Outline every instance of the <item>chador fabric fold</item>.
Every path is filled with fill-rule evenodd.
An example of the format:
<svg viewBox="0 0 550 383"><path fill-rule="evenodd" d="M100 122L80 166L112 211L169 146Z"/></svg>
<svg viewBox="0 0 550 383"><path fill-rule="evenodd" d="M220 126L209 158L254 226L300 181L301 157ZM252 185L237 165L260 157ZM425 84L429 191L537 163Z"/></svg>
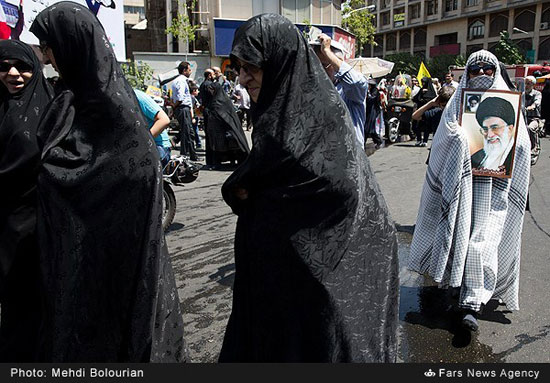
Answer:
<svg viewBox="0 0 550 383"><path fill-rule="evenodd" d="M44 287L45 318L41 329L40 360L50 362L178 362L186 359L182 318L176 285L162 230L162 182L159 155L131 87L125 79L103 28L95 16L84 6L71 2L61 2L47 8L37 16L30 29L46 47L68 89L56 97L38 130L41 158L38 179L39 207L37 217L37 228L41 254L40 262Z"/></svg>
<svg viewBox="0 0 550 383"><path fill-rule="evenodd" d="M0 178L2 201L0 208L0 303L2 309L0 335L0 362L34 362L41 316L39 265L39 251L36 239L36 179L40 156L36 135L41 118L52 97L53 93L41 71L42 65L31 47L19 41L3 40L0 43L0 62L7 62L17 63L14 68L8 68L9 73L16 70L22 75L31 76L24 84L23 89L10 93L3 82L0 86ZM7 80L10 75L5 71L0 76ZM27 67L28 71L23 75L24 68L20 64Z"/></svg>
<svg viewBox="0 0 550 383"><path fill-rule="evenodd" d="M251 18L237 30L233 44L232 62L248 63L263 70L263 79L257 101L252 103L253 147L247 159L228 179L222 189L224 199L238 216L235 240L235 275L233 305L219 360L223 362L394 362L396 358L396 329L398 318L398 266L396 233L386 205L362 147L357 140L349 112L315 55L297 28L287 19L278 15L267 14ZM238 190L246 190L248 198L239 198Z"/></svg>

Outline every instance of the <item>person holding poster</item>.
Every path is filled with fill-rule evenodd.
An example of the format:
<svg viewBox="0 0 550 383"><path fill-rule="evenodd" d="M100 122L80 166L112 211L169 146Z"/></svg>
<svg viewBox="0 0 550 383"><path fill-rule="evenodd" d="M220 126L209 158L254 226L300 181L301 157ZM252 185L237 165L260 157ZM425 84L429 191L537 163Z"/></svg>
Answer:
<svg viewBox="0 0 550 383"><path fill-rule="evenodd" d="M506 305L508 310L518 310L521 235L528 190L530 166L530 144L524 120L518 119L514 162L510 177L475 176L472 171L471 155L467 132L472 122L460 122L465 100L463 89L483 91L510 91L502 76L498 60L491 52L482 50L472 54L468 59L464 74L456 92L445 108L442 119L434 138L408 263L409 268L420 273L428 274L443 287L451 287L451 296L458 296L459 319L463 327L472 331L478 331L478 320L482 307L491 299L499 299ZM500 130L510 126L511 119L501 117L505 123L489 123L484 112L480 117L487 130ZM480 126L474 117L473 123L479 132ZM480 114L481 104L475 112Z"/></svg>

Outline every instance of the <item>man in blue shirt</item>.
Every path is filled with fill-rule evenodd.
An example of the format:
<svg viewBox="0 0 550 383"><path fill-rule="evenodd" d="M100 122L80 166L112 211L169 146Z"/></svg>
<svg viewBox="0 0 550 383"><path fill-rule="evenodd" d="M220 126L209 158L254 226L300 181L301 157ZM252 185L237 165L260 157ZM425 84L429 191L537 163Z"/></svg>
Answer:
<svg viewBox="0 0 550 383"><path fill-rule="evenodd" d="M196 161L198 160L193 143L192 137L193 131L192 120L194 116L193 113L193 106L188 81L192 71L190 63L186 62L183 62L178 65L178 71L180 74L172 83L172 103L175 116L178 121L180 129L180 151L182 155L189 156L192 161Z"/></svg>
<svg viewBox="0 0 550 383"><path fill-rule="evenodd" d="M368 82L366 77L362 74L352 69L352 67L343 60L343 46L340 44L331 40L329 36L325 34L320 34L318 38L320 45L314 45L314 49L322 64L326 72L335 85L338 92L347 106L351 116L352 121L356 131L356 136L361 146L365 144L364 131L364 127L366 119L366 98L368 87Z"/></svg>
<svg viewBox="0 0 550 383"><path fill-rule="evenodd" d="M146 120L148 128L149 128L151 133L154 138L160 157L163 168L167 164L170 159L171 151L171 143L168 134L165 129L169 126L170 120L167 114L162 109L150 96L138 89L134 89L140 108Z"/></svg>

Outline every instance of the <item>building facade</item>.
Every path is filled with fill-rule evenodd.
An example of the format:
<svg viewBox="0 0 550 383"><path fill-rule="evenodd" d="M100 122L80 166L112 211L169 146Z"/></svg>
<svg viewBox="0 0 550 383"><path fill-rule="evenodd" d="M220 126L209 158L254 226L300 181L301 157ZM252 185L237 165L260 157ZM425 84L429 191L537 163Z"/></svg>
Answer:
<svg viewBox="0 0 550 383"><path fill-rule="evenodd" d="M145 0L124 0L123 3L124 13L124 17L125 25L133 26L145 19Z"/></svg>
<svg viewBox="0 0 550 383"><path fill-rule="evenodd" d="M314 25L333 38L348 47L350 57L355 54L355 37L341 28L341 10L342 0L194 0L195 7L191 8L192 0L144 0L147 28L143 30L126 29L127 46L139 46L143 47L127 53L127 57L147 63L153 68L155 75L168 72L184 59L191 63L194 78L201 81L204 69L210 66L218 66L224 69L227 64L235 31L240 25L253 16L265 13L283 14L301 28L308 24ZM187 12L192 24L198 27L193 41L178 40L165 32L172 20L177 17L178 12Z"/></svg>
<svg viewBox="0 0 550 383"><path fill-rule="evenodd" d="M264 13L274 13L281 14L297 24L312 24L320 27L325 32L333 36L337 27L339 36L347 33L341 29L341 8L342 0L194 0L195 7L191 9L192 0L124 0L129 1L144 2L145 12L147 19L147 37L150 41L151 51L175 53L179 52L202 53L209 53L214 57L223 57L228 55L227 48L227 41L232 39L235 29L246 20L256 15ZM198 27L194 40L189 42L176 39L165 32L173 19L181 12L187 12L192 24Z"/></svg>
<svg viewBox="0 0 550 383"><path fill-rule="evenodd" d="M499 40L501 31L508 31L512 40L516 42L531 63L539 63L550 60L550 1L516 0L431 0L427 1L413 0L367 0L366 4L375 5L376 25L375 47L370 47L364 55L383 57L387 55L402 52L419 55L426 58L431 58L441 54L468 55L480 49L492 50Z"/></svg>

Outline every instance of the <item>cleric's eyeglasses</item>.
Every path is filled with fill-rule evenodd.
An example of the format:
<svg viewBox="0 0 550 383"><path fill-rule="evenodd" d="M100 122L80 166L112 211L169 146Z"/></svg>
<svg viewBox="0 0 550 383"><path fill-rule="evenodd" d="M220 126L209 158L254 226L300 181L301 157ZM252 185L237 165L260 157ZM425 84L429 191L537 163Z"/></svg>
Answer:
<svg viewBox="0 0 550 383"><path fill-rule="evenodd" d="M490 129L493 133L499 134L502 132L507 125L492 125L488 127L487 126L483 126L480 128L480 132L484 135L487 135Z"/></svg>
<svg viewBox="0 0 550 383"><path fill-rule="evenodd" d="M474 75L478 75L483 69L484 74L491 75L493 74L496 68L494 65L490 64L481 65L477 64L475 64L468 67L468 73Z"/></svg>
<svg viewBox="0 0 550 383"><path fill-rule="evenodd" d="M9 72L13 66L17 71L22 72L32 72L33 69L32 66L24 62L20 61L17 61L12 63L8 62L0 62L0 72L5 73Z"/></svg>

